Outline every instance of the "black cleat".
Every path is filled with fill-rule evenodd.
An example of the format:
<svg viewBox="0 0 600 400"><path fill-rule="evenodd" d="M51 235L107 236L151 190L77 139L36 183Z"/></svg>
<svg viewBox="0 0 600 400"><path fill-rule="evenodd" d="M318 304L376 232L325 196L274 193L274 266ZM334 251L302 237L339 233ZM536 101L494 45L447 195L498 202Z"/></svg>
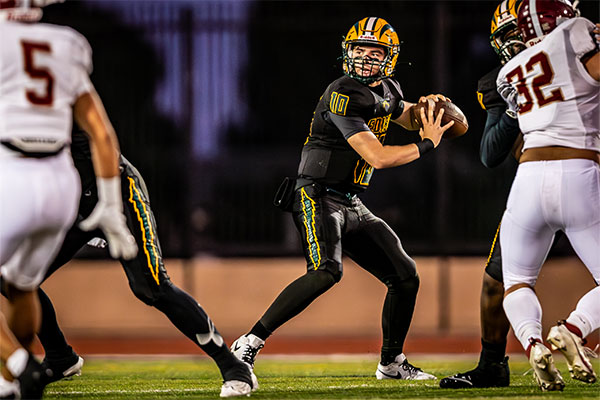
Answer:
<svg viewBox="0 0 600 400"><path fill-rule="evenodd" d="M21 398L26 399L41 399L43 394L44 389L48 381L49 377L50 371L42 367L42 365L34 358L32 354L29 354L25 370L17 377L20 388Z"/></svg>
<svg viewBox="0 0 600 400"><path fill-rule="evenodd" d="M80 376L83 364L85 360L74 352L70 356L60 359L51 359L45 358L42 363L42 366L46 369L51 371L48 378L47 384L66 378L74 376Z"/></svg>
<svg viewBox="0 0 600 400"><path fill-rule="evenodd" d="M444 378L440 382L440 387L450 389L478 388L499 387L507 387L510 383L510 372L508 364L508 357L505 357L503 361L499 363L493 363L487 362L481 363L474 369L464 373L460 373Z"/></svg>

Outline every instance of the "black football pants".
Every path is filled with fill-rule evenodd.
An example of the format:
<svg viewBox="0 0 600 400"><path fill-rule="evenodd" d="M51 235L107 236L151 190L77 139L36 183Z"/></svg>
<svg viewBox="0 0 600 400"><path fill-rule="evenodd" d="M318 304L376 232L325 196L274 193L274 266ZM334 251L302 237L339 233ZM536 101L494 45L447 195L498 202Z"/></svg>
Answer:
<svg viewBox="0 0 600 400"><path fill-rule="evenodd" d="M342 278L342 254L347 255L361 267L373 275L388 287L382 314L383 343L382 352L401 353L412 317L419 284L419 280L414 262L405 252L398 237L386 223L368 210L358 198L328 191L324 188L314 184L296 190L293 215L296 226L300 234L307 263L307 274L294 281L283 291L266 312L260 321L267 330L272 332L284 323L304 310L310 303Z"/></svg>
<svg viewBox="0 0 600 400"><path fill-rule="evenodd" d="M129 228L136 240L138 248L138 255L132 260L120 260L127 277L131 289L137 298L146 304L154 307L163 312L178 329L210 355L214 355L221 352L222 343L217 346L213 341L201 339L218 333L206 313L192 297L172 284L164 266L160 245L157 234L155 219L150 206L147 190L143 179L135 167L123 159L121 166L121 178L124 212ZM91 239L97 237L104 238L100 230L85 232L78 228L78 223L91 213L97 201L96 187L82 191L78 220L67 234L62 247L47 273L45 279L73 258L76 253ZM45 294L39 288L43 315L39 337L49 357L60 357L59 353L69 349L57 324L52 304Z"/></svg>

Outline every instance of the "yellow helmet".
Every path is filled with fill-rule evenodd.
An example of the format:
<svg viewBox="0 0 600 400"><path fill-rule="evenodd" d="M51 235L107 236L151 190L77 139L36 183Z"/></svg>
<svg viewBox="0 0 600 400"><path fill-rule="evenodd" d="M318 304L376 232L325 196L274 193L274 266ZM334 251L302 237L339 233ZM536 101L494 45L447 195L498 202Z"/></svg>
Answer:
<svg viewBox="0 0 600 400"><path fill-rule="evenodd" d="M386 20L376 17L366 17L355 23L351 28L342 43L343 53L342 62L344 73L349 76L361 82L367 84L393 76L400 48L400 43L397 34L393 28ZM359 44L383 47L386 51L386 55L380 66L379 72L376 76L364 77L358 75L355 70L355 64L349 53L353 46Z"/></svg>
<svg viewBox="0 0 600 400"><path fill-rule="evenodd" d="M522 0L503 0L496 9L491 20L491 30L490 41L493 48L500 58L502 64L505 63L525 48L521 35L517 25L518 10Z"/></svg>

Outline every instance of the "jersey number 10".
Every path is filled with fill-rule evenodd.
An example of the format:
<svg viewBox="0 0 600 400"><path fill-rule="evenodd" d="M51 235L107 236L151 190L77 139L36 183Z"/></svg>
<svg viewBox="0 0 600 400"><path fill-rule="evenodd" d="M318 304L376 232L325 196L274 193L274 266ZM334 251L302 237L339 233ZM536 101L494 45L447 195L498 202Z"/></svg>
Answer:
<svg viewBox="0 0 600 400"><path fill-rule="evenodd" d="M33 90L27 89L25 94L28 101L35 105L46 106L50 106L53 104L54 94L54 78L50 71L47 68L36 66L34 62L34 56L35 52L47 53L51 53L51 46L47 43L38 43L26 41L21 41L24 63L24 67L25 71L30 78L45 81L46 84L44 93L39 93Z"/></svg>
<svg viewBox="0 0 600 400"><path fill-rule="evenodd" d="M548 57L546 53L540 52L530 58L528 62L524 65L527 72L532 72L537 63L542 71L534 77L530 85L540 108L557 101L563 101L564 99L561 89L557 88L551 91L547 97L542 91L542 88L553 82L554 73ZM518 113L522 115L532 110L534 104L529 85L525 83L523 67L519 65L506 75L507 79L510 83L516 79L516 84L517 92L525 98L525 102L520 104Z"/></svg>

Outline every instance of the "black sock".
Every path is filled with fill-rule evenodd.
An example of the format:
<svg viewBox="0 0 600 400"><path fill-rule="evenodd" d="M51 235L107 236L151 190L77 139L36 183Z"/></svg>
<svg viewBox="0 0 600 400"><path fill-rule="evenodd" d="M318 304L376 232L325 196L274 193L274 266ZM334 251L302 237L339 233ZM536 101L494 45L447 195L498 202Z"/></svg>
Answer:
<svg viewBox="0 0 600 400"><path fill-rule="evenodd" d="M388 287L388 291L384 303L382 314L382 328L383 332L382 355L382 364L385 362L393 362L395 357L403 352L403 347L411 322L414 310L415 303L419 285L419 279L417 275L412 278L401 280L396 276L390 276L383 281Z"/></svg>
<svg viewBox="0 0 600 400"><path fill-rule="evenodd" d="M381 354L381 358L380 363L385 366L395 362L396 355L397 356L402 353L402 351L398 352L399 351L391 351L382 349Z"/></svg>
<svg viewBox="0 0 600 400"><path fill-rule="evenodd" d="M56 317L55 310L51 301L42 289L38 289L38 294L40 302L42 318L38 337L44 349L46 358L50 360L59 361L65 360L71 357L75 357L72 347L68 344L58 324Z"/></svg>
<svg viewBox="0 0 600 400"><path fill-rule="evenodd" d="M266 340L272 333L264 327L260 320L253 326L253 327L249 333L254 335L258 337L263 340Z"/></svg>
<svg viewBox="0 0 600 400"><path fill-rule="evenodd" d="M482 339L482 349L480 357L480 364L491 363L499 363L503 361L505 357L506 352L506 348L507 342L499 343L500 344L487 342Z"/></svg>

